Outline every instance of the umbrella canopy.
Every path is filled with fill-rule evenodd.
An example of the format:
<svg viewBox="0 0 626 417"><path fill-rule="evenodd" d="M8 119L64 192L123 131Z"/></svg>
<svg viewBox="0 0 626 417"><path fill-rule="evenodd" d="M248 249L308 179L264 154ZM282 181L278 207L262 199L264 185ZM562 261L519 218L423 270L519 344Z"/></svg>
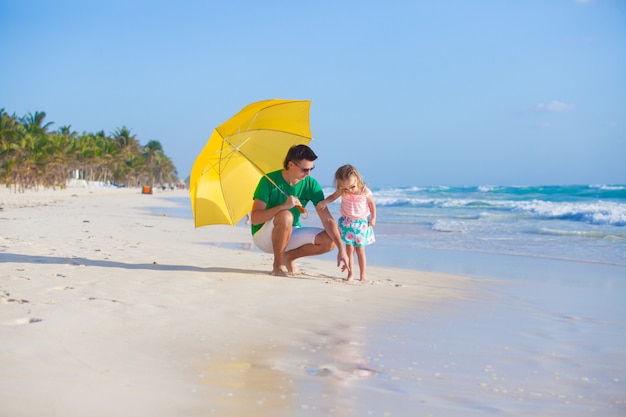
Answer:
<svg viewBox="0 0 626 417"><path fill-rule="evenodd" d="M312 138L309 118L310 100L290 100L275 99L251 103L233 117L215 129L193 165L190 180L190 195L195 227L216 224L235 225L252 209L254 191L261 177L269 172L282 169L285 156L290 147L299 144L308 144Z"/></svg>

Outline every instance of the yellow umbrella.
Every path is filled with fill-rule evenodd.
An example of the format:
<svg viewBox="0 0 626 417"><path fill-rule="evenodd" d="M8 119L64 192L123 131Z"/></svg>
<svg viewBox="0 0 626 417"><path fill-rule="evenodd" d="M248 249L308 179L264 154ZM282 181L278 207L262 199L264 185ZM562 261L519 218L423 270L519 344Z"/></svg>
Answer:
<svg viewBox="0 0 626 417"><path fill-rule="evenodd" d="M290 100L275 99L251 103L233 117L215 129L193 165L190 180L190 195L195 227L216 224L236 224L251 210L254 191L261 177L267 173L282 168L285 155L290 147L299 144L307 144L312 140L309 120L310 100Z"/></svg>

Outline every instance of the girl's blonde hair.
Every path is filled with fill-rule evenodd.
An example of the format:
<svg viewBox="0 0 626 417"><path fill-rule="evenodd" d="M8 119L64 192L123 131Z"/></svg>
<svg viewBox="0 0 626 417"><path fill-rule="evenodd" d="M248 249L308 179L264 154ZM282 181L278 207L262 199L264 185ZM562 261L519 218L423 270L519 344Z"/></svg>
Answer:
<svg viewBox="0 0 626 417"><path fill-rule="evenodd" d="M361 176L358 170L354 166L347 164L337 168L334 179L334 184L337 190L341 192L339 185L339 181L344 181L348 180L351 176L355 176L357 181L357 185L359 193L363 192L366 185Z"/></svg>

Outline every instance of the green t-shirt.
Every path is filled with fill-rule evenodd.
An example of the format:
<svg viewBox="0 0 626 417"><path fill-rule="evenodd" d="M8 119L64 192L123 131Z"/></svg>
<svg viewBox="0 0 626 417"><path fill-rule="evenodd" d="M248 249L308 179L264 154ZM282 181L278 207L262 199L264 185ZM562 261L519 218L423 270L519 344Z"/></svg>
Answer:
<svg viewBox="0 0 626 417"><path fill-rule="evenodd" d="M267 174L286 194L297 197L304 208L310 200L315 206L325 198L323 190L319 183L313 178L308 176L294 186L289 185L284 179L281 170ZM264 201L266 204L266 210L284 203L286 199L285 195L278 190L267 178L262 177L254 193L253 199ZM300 226L300 211L295 207L290 209L294 217L293 226ZM264 223L251 226L252 236L262 227Z"/></svg>

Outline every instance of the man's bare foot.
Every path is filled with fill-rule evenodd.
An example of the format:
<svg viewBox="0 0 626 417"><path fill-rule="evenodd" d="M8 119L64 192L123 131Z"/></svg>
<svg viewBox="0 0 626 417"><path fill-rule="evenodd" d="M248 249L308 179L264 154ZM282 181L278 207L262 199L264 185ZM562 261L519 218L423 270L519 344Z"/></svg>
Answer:
<svg viewBox="0 0 626 417"><path fill-rule="evenodd" d="M353 277L351 273L345 278L345 281L351 281Z"/></svg>
<svg viewBox="0 0 626 417"><path fill-rule="evenodd" d="M360 280L362 282L367 282L367 281L366 277L361 277Z"/></svg>
<svg viewBox="0 0 626 417"><path fill-rule="evenodd" d="M288 271L283 267L278 267L280 268L274 268L270 274L270 275L275 276L288 277L289 275Z"/></svg>
<svg viewBox="0 0 626 417"><path fill-rule="evenodd" d="M297 269L295 265L295 260L290 259L289 255L286 253L283 258L283 263L286 268L287 272L291 275L298 275L301 273Z"/></svg>

